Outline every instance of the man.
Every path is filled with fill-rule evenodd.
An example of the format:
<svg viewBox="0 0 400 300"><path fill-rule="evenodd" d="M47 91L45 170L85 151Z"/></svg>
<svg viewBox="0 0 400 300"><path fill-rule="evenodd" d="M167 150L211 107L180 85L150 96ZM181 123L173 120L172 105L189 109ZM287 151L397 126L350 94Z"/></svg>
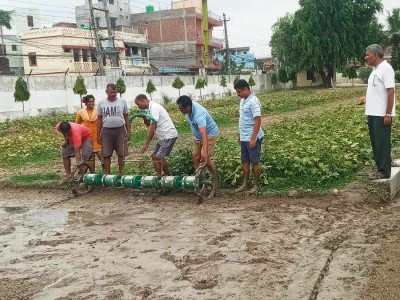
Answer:
<svg viewBox="0 0 400 300"><path fill-rule="evenodd" d="M258 191L259 180L261 175L260 162L261 146L264 135L261 125L261 105L259 99L252 93L248 84L244 79L239 79L234 86L238 96L241 97L240 106L239 129L239 139L241 150L241 157L244 180L243 185L234 191L237 192L241 192L247 190L248 186L250 170L250 163L253 167L254 181L254 187L247 193L252 194Z"/></svg>
<svg viewBox="0 0 400 300"><path fill-rule="evenodd" d="M156 134L158 140L152 154L152 159L157 176L169 176L169 169L165 157L170 154L177 139L178 135L177 131L169 115L163 106L157 103L149 100L146 95L140 94L135 99L136 105L142 110L146 110L153 117L156 122L143 118L144 123L148 126L150 126L148 135L145 143L140 150L141 154L146 152L152 139Z"/></svg>
<svg viewBox="0 0 400 300"><path fill-rule="evenodd" d="M119 175L122 176L124 171L124 159L128 154L128 145L127 141L130 139L131 133L130 123L128 117L128 109L126 101L117 97L116 85L109 83L106 88L107 99L100 101L97 107L97 141L102 147L101 153L104 160L105 173L110 174L111 159L114 149L118 156Z"/></svg>
<svg viewBox="0 0 400 300"><path fill-rule="evenodd" d="M365 104L365 116L366 114L374 160L377 168L377 172L369 177L372 180L390 178L391 174L391 129L392 117L395 116L395 99L394 95L395 87L395 74L393 69L389 63L383 59L384 53L380 45L374 44L367 47L365 59L367 64L373 67L373 70L369 77L368 82L367 94L358 100L359 105Z"/></svg>
<svg viewBox="0 0 400 300"><path fill-rule="evenodd" d="M205 162L210 168L212 173L216 178L216 168L214 163L211 159L214 148L216 144L219 133L219 130L217 125L207 110L200 104L192 102L191 98L185 95L184 95L177 98L177 103L181 112L185 115L186 119L190 125L191 130L194 136L194 141L192 151L192 156L194 168L197 170L201 162Z"/></svg>
<svg viewBox="0 0 400 300"><path fill-rule="evenodd" d="M68 182L71 180L71 157L75 156L77 166L81 161L88 162L93 150L93 146L92 135L91 130L86 127L82 125L70 122L66 122L62 121L56 125L56 130L64 135L65 141L62 146L62 150L61 152L63 159L63 163L66 175L60 180L60 184Z"/></svg>

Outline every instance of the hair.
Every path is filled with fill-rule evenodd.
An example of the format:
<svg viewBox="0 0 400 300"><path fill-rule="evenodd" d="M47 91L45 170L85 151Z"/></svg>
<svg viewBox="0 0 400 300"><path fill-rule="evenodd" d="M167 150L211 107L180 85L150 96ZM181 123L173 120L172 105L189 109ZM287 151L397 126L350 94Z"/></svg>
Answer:
<svg viewBox="0 0 400 300"><path fill-rule="evenodd" d="M373 45L369 45L366 49L366 51L370 51L369 52L374 54L378 56L378 57L382 59L384 56L384 52L382 47L378 44L371 44Z"/></svg>
<svg viewBox="0 0 400 300"><path fill-rule="evenodd" d="M108 85L107 83L106 90L111 89L115 91L117 88L115 84L111 83L109 83Z"/></svg>
<svg viewBox="0 0 400 300"><path fill-rule="evenodd" d="M88 103L88 102L91 98L95 99L95 97L93 95L89 94L90 95L85 95L87 96L83 97L82 102L86 104Z"/></svg>
<svg viewBox="0 0 400 300"><path fill-rule="evenodd" d="M179 105L183 107L188 107L188 106L192 107L192 101L190 97L186 95L183 95L179 97L176 102L178 106Z"/></svg>
<svg viewBox="0 0 400 300"><path fill-rule="evenodd" d="M60 121L59 128L62 133L66 133L70 131L71 130L71 126L69 122L63 121L61 123Z"/></svg>
<svg viewBox="0 0 400 300"><path fill-rule="evenodd" d="M147 96L144 94L140 94L136 96L135 101L138 100L143 99L148 100Z"/></svg>
<svg viewBox="0 0 400 300"><path fill-rule="evenodd" d="M235 89L242 89L246 88L250 89L249 85L247 81L243 79L241 79L237 81L234 86Z"/></svg>

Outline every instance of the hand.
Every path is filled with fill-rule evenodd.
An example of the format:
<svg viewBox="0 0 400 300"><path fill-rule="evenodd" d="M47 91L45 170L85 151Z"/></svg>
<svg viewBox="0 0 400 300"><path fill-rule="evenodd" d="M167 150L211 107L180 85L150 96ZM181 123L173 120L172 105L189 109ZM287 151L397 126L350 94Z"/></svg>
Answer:
<svg viewBox="0 0 400 300"><path fill-rule="evenodd" d="M66 148L68 145L68 140L67 140L62 144L62 148Z"/></svg>
<svg viewBox="0 0 400 300"><path fill-rule="evenodd" d="M100 146L101 144L101 142L102 134L101 132L98 136L97 134L97 142Z"/></svg>
<svg viewBox="0 0 400 300"><path fill-rule="evenodd" d="M237 140L239 145L240 145L240 138L239 136Z"/></svg>
<svg viewBox="0 0 400 300"><path fill-rule="evenodd" d="M201 161L207 163L205 164L210 164L210 159L208 155L208 153L206 153L202 148L201 155Z"/></svg>
<svg viewBox="0 0 400 300"><path fill-rule="evenodd" d="M147 151L148 147L148 144L146 144L142 146L140 150L140 153L143 154Z"/></svg>
<svg viewBox="0 0 400 300"><path fill-rule="evenodd" d="M131 132L127 132L126 138L129 142L131 138Z"/></svg>
<svg viewBox="0 0 400 300"><path fill-rule="evenodd" d="M390 125L391 123L391 116L385 116L384 119L384 123L382 123L386 126Z"/></svg>
<svg viewBox="0 0 400 300"><path fill-rule="evenodd" d="M249 148L251 148L251 149L255 147L256 143L256 139L251 139L249 143Z"/></svg>
<svg viewBox="0 0 400 300"><path fill-rule="evenodd" d="M364 105L366 102L366 96L362 96L364 97L360 97L358 100L358 103L356 104L360 105Z"/></svg>

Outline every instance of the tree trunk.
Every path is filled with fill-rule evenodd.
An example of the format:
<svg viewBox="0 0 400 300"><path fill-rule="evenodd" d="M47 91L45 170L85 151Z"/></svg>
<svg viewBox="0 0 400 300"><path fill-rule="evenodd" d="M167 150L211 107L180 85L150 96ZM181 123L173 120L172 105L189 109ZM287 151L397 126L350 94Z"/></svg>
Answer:
<svg viewBox="0 0 400 300"><path fill-rule="evenodd" d="M23 111L24 113L24 101L22 101Z"/></svg>
<svg viewBox="0 0 400 300"><path fill-rule="evenodd" d="M152 93L149 93L151 100L152 102Z"/></svg>
<svg viewBox="0 0 400 300"><path fill-rule="evenodd" d="M336 88L337 87L336 76L336 70L337 72L336 67L336 63L334 63L333 68L333 79L332 77L333 88Z"/></svg>
<svg viewBox="0 0 400 300"><path fill-rule="evenodd" d="M83 108L82 101L82 95L80 95L80 108L82 109Z"/></svg>
<svg viewBox="0 0 400 300"><path fill-rule="evenodd" d="M329 65L328 69L327 78L327 86L328 88L332 88L333 71L333 65Z"/></svg>
<svg viewBox="0 0 400 300"><path fill-rule="evenodd" d="M200 92L200 96L202 102L202 97L201 88L199 90Z"/></svg>
<svg viewBox="0 0 400 300"><path fill-rule="evenodd" d="M323 85L326 89L328 86L328 79L326 75L325 71L322 70L318 73L320 73L321 79L323 83Z"/></svg>

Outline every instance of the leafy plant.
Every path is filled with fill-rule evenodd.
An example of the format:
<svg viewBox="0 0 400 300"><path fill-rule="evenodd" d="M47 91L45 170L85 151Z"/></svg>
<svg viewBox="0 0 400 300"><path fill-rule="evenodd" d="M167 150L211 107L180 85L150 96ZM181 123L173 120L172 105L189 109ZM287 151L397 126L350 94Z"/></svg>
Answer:
<svg viewBox="0 0 400 300"><path fill-rule="evenodd" d="M297 73L293 70L289 72L288 78L291 82L292 80L293 87L296 87L297 83Z"/></svg>
<svg viewBox="0 0 400 300"><path fill-rule="evenodd" d="M179 97L180 95L180 91L185 85L183 81L181 80L179 76L177 77L176 77L172 85L172 87L175 87L173 88L178 89L179 93Z"/></svg>
<svg viewBox="0 0 400 300"><path fill-rule="evenodd" d="M250 87L252 87L256 85L255 80L254 82L253 76L250 76L248 83Z"/></svg>
<svg viewBox="0 0 400 300"><path fill-rule="evenodd" d="M227 80L225 76L223 75L221 75L220 84L221 87L223 87L223 93L225 93L225 89L227 86Z"/></svg>
<svg viewBox="0 0 400 300"><path fill-rule="evenodd" d="M400 71L396 71L395 74L395 79L397 83L400 83Z"/></svg>
<svg viewBox="0 0 400 300"><path fill-rule="evenodd" d="M152 101L152 93L153 93L157 90L151 79L149 79L148 83L147 81L146 94L147 92L150 96L150 97Z"/></svg>
<svg viewBox="0 0 400 300"><path fill-rule="evenodd" d="M195 89L199 89L200 93L200 97L202 101L203 100L201 90L205 88L207 86L207 82L205 78L199 78L196 83L195 85Z"/></svg>
<svg viewBox="0 0 400 300"><path fill-rule="evenodd" d="M358 77L357 72L354 66L352 66L349 68L349 72L348 76L350 80L351 78L352 82L353 87L354 85L354 79Z"/></svg>
<svg viewBox="0 0 400 300"><path fill-rule="evenodd" d="M14 94L15 102L21 102L23 107L23 112L24 110L24 102L29 100L30 96L30 91L29 93L28 87L26 82L23 78L22 76L19 76L16 82L15 86L15 90Z"/></svg>
<svg viewBox="0 0 400 300"><path fill-rule="evenodd" d="M162 98L164 106L165 105L167 105L171 103L173 99L167 95L166 94L162 94Z"/></svg>
<svg viewBox="0 0 400 300"><path fill-rule="evenodd" d="M362 79L364 83L367 83L368 81L368 79L372 71L372 68L370 67L362 67L358 69L358 78Z"/></svg>
<svg viewBox="0 0 400 300"><path fill-rule="evenodd" d="M289 81L286 70L284 68L280 68L282 69L279 69L278 74L278 80L285 85L283 86L285 87L287 82Z"/></svg>
<svg viewBox="0 0 400 300"><path fill-rule="evenodd" d="M83 95L87 94L87 90L85 86L84 79L80 74L77 78L74 86L73 89L74 94L76 94L80 95L80 104L82 109L82 103L81 98L82 100L82 95Z"/></svg>
<svg viewBox="0 0 400 300"><path fill-rule="evenodd" d="M122 77L121 77L117 80L116 84L116 88L118 93L120 93L120 97L122 97L122 93L123 95L126 91L126 86L124 81Z"/></svg>

